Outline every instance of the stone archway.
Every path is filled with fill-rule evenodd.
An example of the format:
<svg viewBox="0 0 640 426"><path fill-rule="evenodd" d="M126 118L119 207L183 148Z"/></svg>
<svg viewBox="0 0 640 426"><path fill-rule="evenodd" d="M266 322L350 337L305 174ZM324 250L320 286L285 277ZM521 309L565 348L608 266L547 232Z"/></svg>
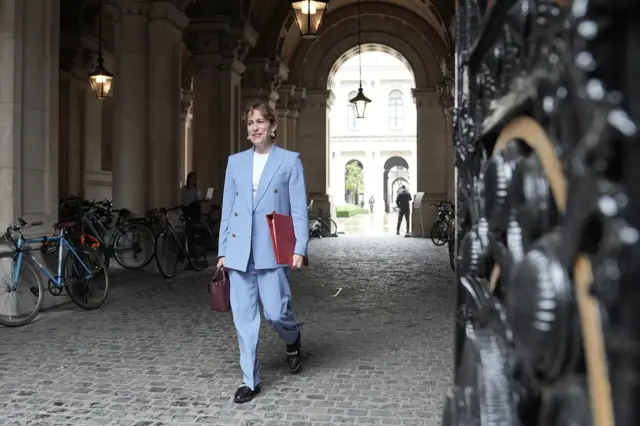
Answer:
<svg viewBox="0 0 640 426"><path fill-rule="evenodd" d="M427 40L410 27L401 24L400 20L373 15L363 18L363 31L361 37L363 46L376 45L391 52L409 66L414 76L416 87L412 93L416 109L416 142L417 148L415 164L412 168L417 179L415 192L424 192L425 218L431 216L428 207L431 201L449 198L449 188L453 179L454 164L449 130L443 107L437 87L444 79L440 68L441 58L436 55L436 51ZM357 53L358 39L352 20L346 19L330 27L326 28L317 40L311 43L301 43L292 63L289 81L295 84L305 84L307 91L304 107L300 114L297 150L301 152L303 160L310 159L315 162L308 171L308 192L317 200L324 200L324 211L333 212L336 202L330 199L330 174L328 145L330 136L329 115L335 99L331 90L331 77L340 63ZM324 157L324 164L319 162Z"/></svg>
<svg viewBox="0 0 640 426"><path fill-rule="evenodd" d="M345 190L344 195L344 202L351 204L358 204L363 196L364 186L365 185L363 173L364 169L363 163L357 159L349 159L344 166L344 186ZM361 170L358 178L354 177L350 169L353 165L354 166ZM354 182L354 180L358 180L358 182Z"/></svg>
<svg viewBox="0 0 640 426"><path fill-rule="evenodd" d="M391 170L395 168L401 168L409 171L410 169L408 162L402 156L392 156L385 161L384 165L383 182L383 200L385 204L385 212L387 213L391 212L393 204L395 201L393 192L390 191L389 175ZM400 179L407 181L408 186L408 176L394 176L394 181Z"/></svg>

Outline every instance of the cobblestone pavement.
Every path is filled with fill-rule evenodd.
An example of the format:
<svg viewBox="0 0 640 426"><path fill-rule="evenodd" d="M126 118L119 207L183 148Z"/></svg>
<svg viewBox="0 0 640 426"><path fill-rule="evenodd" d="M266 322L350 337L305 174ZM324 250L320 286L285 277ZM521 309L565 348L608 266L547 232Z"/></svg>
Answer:
<svg viewBox="0 0 640 426"><path fill-rule="evenodd" d="M230 401L240 379L237 343L230 313L215 313L208 308L205 283L212 271L186 275L169 282L157 278L114 286L109 304L97 311L83 312L68 304L46 311L32 324L16 329L0 328L0 425L196 425L336 425L340 424L437 425L452 372L452 276L444 249L433 246L428 240L397 237L339 237L310 242L311 269L293 273L294 310L305 325L303 331L304 371L295 377L286 373L284 345L263 321L261 348L263 391L252 403L237 406Z"/></svg>

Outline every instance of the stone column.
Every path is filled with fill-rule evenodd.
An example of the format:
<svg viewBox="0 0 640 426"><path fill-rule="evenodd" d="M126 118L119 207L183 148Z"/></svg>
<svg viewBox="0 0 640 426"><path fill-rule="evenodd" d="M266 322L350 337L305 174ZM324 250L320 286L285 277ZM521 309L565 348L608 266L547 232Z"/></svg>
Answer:
<svg viewBox="0 0 640 426"><path fill-rule="evenodd" d="M453 144L452 113L452 109L454 105L454 83L452 79L447 79L445 83L437 86L440 97L440 102L445 114L446 124L446 157L446 172L447 200L453 202L455 199L455 180L454 176L455 172L455 148Z"/></svg>
<svg viewBox="0 0 640 426"><path fill-rule="evenodd" d="M281 85L278 92L279 96L278 100L276 104L276 108L282 111L283 117L286 111L286 119L284 119L282 124L279 124L279 130L284 126L286 127L286 148L290 150L296 151L296 141L298 137L298 124L299 114L302 102L306 95L306 90L303 88L297 88L293 85Z"/></svg>
<svg viewBox="0 0 640 426"><path fill-rule="evenodd" d="M59 113L59 197L62 198L71 195L82 196L84 191L84 162L82 126L83 119L85 90L91 90L86 79L82 79L74 71L60 71Z"/></svg>
<svg viewBox="0 0 640 426"><path fill-rule="evenodd" d="M296 143L296 151L300 152L305 169L306 185L309 199L314 199L314 205L316 209L322 209L325 216L335 216L334 208L327 193L329 134L329 116L334 97L330 90L307 91L304 106L300 112L299 120L298 139Z"/></svg>
<svg viewBox="0 0 640 426"><path fill-rule="evenodd" d="M148 188L149 172L148 162L149 158L149 65L148 61L149 45L149 14L152 6L149 1L115 0L111 3L117 7L111 9L114 13L115 63L113 93L115 104L113 158L113 203L116 208L127 208L138 214L145 214L148 208L149 194Z"/></svg>
<svg viewBox="0 0 640 426"><path fill-rule="evenodd" d="M181 71L182 31L188 23L187 17L169 1L153 2L150 14L149 33L149 65L148 72L149 92L149 115L148 119L149 135L149 207L172 207L178 202L181 177L180 173L181 167L177 160L180 156L180 135Z"/></svg>
<svg viewBox="0 0 640 426"><path fill-rule="evenodd" d="M276 121L277 125L276 140L277 145L283 148L288 149L288 120L289 110L281 108L276 108L275 112L276 114Z"/></svg>
<svg viewBox="0 0 640 426"><path fill-rule="evenodd" d="M51 224L57 220L58 188L59 52L60 0L29 2L22 0L1 0L0 8L0 228L3 229L19 217L29 221L43 220L46 225L36 231L41 233L51 229Z"/></svg>
<svg viewBox="0 0 640 426"><path fill-rule="evenodd" d="M447 199L447 159L449 150L447 148L447 124L442 106L440 102L440 97L436 89L414 89L413 93L417 115L417 184L416 192L425 192L422 204L422 220L424 224L424 232L422 232L419 211L414 210L412 220L412 235L417 236L428 236L430 225L436 217L436 209L429 205L438 201Z"/></svg>
<svg viewBox="0 0 640 426"><path fill-rule="evenodd" d="M288 75L288 69L284 64L264 58L249 57L244 61L246 69L242 77L242 97L243 107L252 101L259 100L270 103L268 104L274 109L279 96L278 91L281 79L286 79Z"/></svg>
<svg viewBox="0 0 640 426"><path fill-rule="evenodd" d="M193 111L192 92L183 92L182 102L181 103L180 126L180 181L182 184L186 183L186 177L192 168L192 131Z"/></svg>
<svg viewBox="0 0 640 426"><path fill-rule="evenodd" d="M257 35L248 23L242 24L230 21L225 16L220 19L195 23L188 28L187 38L195 63L194 69L193 130L193 154L194 170L198 175L199 184L204 192L209 187L214 187L214 201L221 201L227 159L230 154L238 151L240 128L240 81L245 68L242 62L246 56L249 47L255 46Z"/></svg>

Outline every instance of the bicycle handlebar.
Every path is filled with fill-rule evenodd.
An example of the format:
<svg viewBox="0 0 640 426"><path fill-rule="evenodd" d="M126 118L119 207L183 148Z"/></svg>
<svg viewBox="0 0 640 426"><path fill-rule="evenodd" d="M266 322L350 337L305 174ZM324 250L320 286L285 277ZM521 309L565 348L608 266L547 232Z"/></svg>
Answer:
<svg viewBox="0 0 640 426"><path fill-rule="evenodd" d="M5 233L2 237L7 237L13 241L11 234L13 232L17 232L19 233L25 228L41 226L45 223L42 221L26 222L20 217L17 225L11 225L7 228Z"/></svg>
<svg viewBox="0 0 640 426"><path fill-rule="evenodd" d="M174 211L182 209L182 206L174 206L176 207L166 208L161 208L153 209L149 212L152 213L159 213L166 214L171 211Z"/></svg>

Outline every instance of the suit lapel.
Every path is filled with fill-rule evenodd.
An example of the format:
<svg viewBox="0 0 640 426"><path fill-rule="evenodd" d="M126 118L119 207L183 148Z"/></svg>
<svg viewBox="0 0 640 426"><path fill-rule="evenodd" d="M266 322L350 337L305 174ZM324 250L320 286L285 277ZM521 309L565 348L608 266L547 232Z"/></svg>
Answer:
<svg viewBox="0 0 640 426"><path fill-rule="evenodd" d="M252 176L253 164L253 148L245 151L245 156L242 169L237 172L240 174L240 180L242 183L242 194L245 201L249 210L253 210L253 202L252 198L253 188Z"/></svg>
<svg viewBox="0 0 640 426"><path fill-rule="evenodd" d="M267 189L274 175L280 167L284 159L284 157L276 145L272 145L269 155L260 179L255 199L253 203L253 209L254 211L264 196ZM253 160L253 153L252 158Z"/></svg>

